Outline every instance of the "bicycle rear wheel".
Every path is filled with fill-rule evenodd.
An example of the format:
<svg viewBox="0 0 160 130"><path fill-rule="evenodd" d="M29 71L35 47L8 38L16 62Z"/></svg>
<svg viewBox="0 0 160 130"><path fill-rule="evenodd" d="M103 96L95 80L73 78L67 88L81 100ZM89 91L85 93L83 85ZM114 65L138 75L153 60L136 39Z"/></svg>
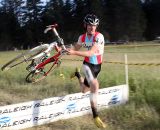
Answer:
<svg viewBox="0 0 160 130"><path fill-rule="evenodd" d="M29 73L26 77L26 82L30 83L34 83L38 82L42 80L48 75L51 70L55 70L56 68L60 66L61 62L59 61L56 63L50 64L50 63L45 65L43 68L41 68L38 70L33 71Z"/></svg>
<svg viewBox="0 0 160 130"><path fill-rule="evenodd" d="M47 49L49 45L48 44L45 44L38 46L26 52L19 55L8 62L4 65L2 66L1 70L3 71L4 70L8 70L22 63L26 62L27 63L32 60L33 57L39 54Z"/></svg>
<svg viewBox="0 0 160 130"><path fill-rule="evenodd" d="M26 82L31 83L35 83L43 79L47 76L46 73L47 72L41 71L32 71L34 72L30 72L26 77Z"/></svg>

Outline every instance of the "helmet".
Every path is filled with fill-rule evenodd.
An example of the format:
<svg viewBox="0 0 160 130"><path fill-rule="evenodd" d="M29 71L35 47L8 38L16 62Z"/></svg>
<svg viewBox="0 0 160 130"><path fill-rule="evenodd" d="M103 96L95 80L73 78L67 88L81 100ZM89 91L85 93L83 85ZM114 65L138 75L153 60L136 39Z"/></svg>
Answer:
<svg viewBox="0 0 160 130"><path fill-rule="evenodd" d="M86 24L97 25L95 26L99 25L99 20L97 16L93 14L87 14L84 19L83 22Z"/></svg>

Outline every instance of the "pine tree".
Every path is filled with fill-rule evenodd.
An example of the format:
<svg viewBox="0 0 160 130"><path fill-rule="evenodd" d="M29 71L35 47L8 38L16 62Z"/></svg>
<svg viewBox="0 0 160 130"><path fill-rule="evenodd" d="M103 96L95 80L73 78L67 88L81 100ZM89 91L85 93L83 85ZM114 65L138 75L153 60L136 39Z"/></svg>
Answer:
<svg viewBox="0 0 160 130"><path fill-rule="evenodd" d="M21 4L24 2L21 0L2 0L1 2L2 8L1 6L0 19L0 30L1 30L0 34L0 38L1 44L4 44L5 46L4 48L8 47L8 49L10 49L14 46L17 46L18 42L20 38L19 33L20 28L18 16L19 14L19 10L21 6ZM1 45L1 48L3 48L3 45Z"/></svg>
<svg viewBox="0 0 160 130"><path fill-rule="evenodd" d="M145 34L145 35L147 39L148 40L152 40L156 38L158 36L160 36L160 1L158 0L146 0L143 4L144 9L147 19L147 28Z"/></svg>
<svg viewBox="0 0 160 130"><path fill-rule="evenodd" d="M36 22L40 21L42 10L42 5L40 4L42 4L41 0L28 0L26 1L25 16L23 20L27 23L34 22Z"/></svg>
<svg viewBox="0 0 160 130"><path fill-rule="evenodd" d="M66 1L63 7L63 19L64 17L63 21L65 26L63 28L66 30L70 30L74 29L72 25L73 23L73 4L70 0L66 0Z"/></svg>
<svg viewBox="0 0 160 130"><path fill-rule="evenodd" d="M84 16L88 13L87 0L75 0L73 1L74 3L74 25L73 25L76 30L77 30L77 34L79 32L80 33L84 30L83 27L83 20Z"/></svg>
<svg viewBox="0 0 160 130"><path fill-rule="evenodd" d="M45 12L45 17L47 17L51 23L49 24L58 23L60 26L63 25L63 14L62 16L64 2L62 1L64 0L50 0L47 4Z"/></svg>
<svg viewBox="0 0 160 130"><path fill-rule="evenodd" d="M64 2L63 10L62 15L63 13L63 23L64 21L63 26L63 35L62 35L65 41L67 42L71 42L71 41L73 42L74 40L73 35L74 37L73 33L74 35L73 31L75 30L74 25L75 27L74 23L73 14L74 16L73 7L74 5L72 4L74 3L69 0L66 0L65 4Z"/></svg>
<svg viewBox="0 0 160 130"><path fill-rule="evenodd" d="M40 40L42 36L41 36L43 31L42 28L41 22L41 18L43 10L43 6L40 4L42 4L41 0L27 0L26 3L26 5L24 9L24 13L23 17L24 27L23 27L25 30L25 47L27 47L29 43L32 47L33 46L37 45Z"/></svg>
<svg viewBox="0 0 160 130"><path fill-rule="evenodd" d="M145 20L144 14L141 6L141 2L138 0L131 1L127 0L106 0L105 3L106 9L105 13L106 15L106 19L107 25L106 29L109 30L110 35L112 40L125 40L123 39L132 40L139 40L143 39L143 35L145 30L146 25Z"/></svg>

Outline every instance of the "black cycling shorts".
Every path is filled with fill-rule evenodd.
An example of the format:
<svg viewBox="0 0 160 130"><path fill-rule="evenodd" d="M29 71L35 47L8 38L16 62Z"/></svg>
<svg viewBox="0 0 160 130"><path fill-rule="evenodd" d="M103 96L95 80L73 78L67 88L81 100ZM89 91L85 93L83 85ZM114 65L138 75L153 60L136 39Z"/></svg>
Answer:
<svg viewBox="0 0 160 130"><path fill-rule="evenodd" d="M101 70L101 64L95 65L84 61L83 64L83 71L85 75L84 84L88 87L90 87L89 83L94 79L97 78L98 75Z"/></svg>

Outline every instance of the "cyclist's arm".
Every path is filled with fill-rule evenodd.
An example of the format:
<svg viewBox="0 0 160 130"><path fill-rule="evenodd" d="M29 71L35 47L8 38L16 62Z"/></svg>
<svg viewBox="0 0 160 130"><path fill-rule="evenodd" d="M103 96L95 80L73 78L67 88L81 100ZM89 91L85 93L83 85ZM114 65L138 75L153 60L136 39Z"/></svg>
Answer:
<svg viewBox="0 0 160 130"><path fill-rule="evenodd" d="M81 45L79 44L75 44L73 48L72 49L76 51L78 51L81 47Z"/></svg>
<svg viewBox="0 0 160 130"><path fill-rule="evenodd" d="M74 50L72 49L68 50L68 54L70 55L74 55L86 57L86 56L89 57L93 55L94 53L95 55L95 53L98 49L98 48L97 44L94 44L90 50L86 51L80 51Z"/></svg>
<svg viewBox="0 0 160 130"><path fill-rule="evenodd" d="M81 35L78 39L77 43L74 45L72 49L76 51L80 50L80 49L82 46Z"/></svg>

